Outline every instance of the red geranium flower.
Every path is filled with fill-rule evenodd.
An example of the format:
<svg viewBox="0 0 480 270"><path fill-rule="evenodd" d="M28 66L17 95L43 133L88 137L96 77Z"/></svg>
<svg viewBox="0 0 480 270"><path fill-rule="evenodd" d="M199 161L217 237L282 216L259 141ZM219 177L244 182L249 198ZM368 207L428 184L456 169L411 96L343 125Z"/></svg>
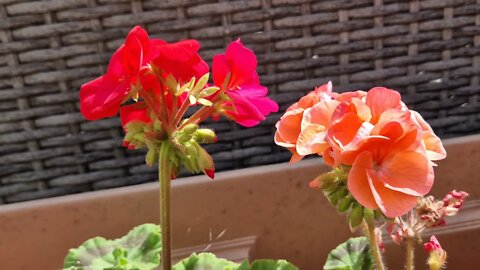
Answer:
<svg viewBox="0 0 480 270"><path fill-rule="evenodd" d="M198 53L200 46L199 42L195 40L185 40L170 44L166 43L160 46L159 47L159 54L153 61L154 64L161 69L166 76L172 74L175 79L180 82L188 82L194 77L198 79L210 71L207 63L202 59Z"/></svg>
<svg viewBox="0 0 480 270"><path fill-rule="evenodd" d="M162 40L156 39L151 40L145 30L139 26L135 26L129 33L124 44L113 54L106 74L94 80L82 85L80 92L80 108L83 115L89 120L95 120L116 115L121 104L138 82L138 79L141 69L147 65L152 59L158 55L159 45L166 43Z"/></svg>
<svg viewBox="0 0 480 270"><path fill-rule="evenodd" d="M216 55L213 60L213 74L214 84L219 87L225 89L225 93L231 99L223 104L223 108L227 108L223 113L241 125L248 127L256 125L261 121L265 120L265 116L273 112L278 111L278 105L272 100L266 96L268 89L260 84L258 75L256 71L257 61L255 54L249 49L243 46L239 39L228 46L225 54Z"/></svg>

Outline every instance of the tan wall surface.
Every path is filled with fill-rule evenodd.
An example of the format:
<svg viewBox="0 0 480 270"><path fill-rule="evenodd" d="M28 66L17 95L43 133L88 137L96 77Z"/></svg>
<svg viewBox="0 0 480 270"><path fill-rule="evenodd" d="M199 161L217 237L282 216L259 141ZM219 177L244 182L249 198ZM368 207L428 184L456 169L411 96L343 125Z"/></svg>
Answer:
<svg viewBox="0 0 480 270"><path fill-rule="evenodd" d="M178 248L209 243L210 234L214 237L225 231L220 241L253 235L259 236L253 257L285 258L295 263L302 269L321 269L328 251L350 236L345 217L337 215L319 192L308 188L308 181L327 169L318 158L294 164L280 164L219 173L214 181L202 176L180 179L173 181L173 212L172 216L174 248ZM108 238L119 237L136 225L148 222L158 222L158 192L156 183L135 186L1 206L0 211L0 269L59 269L68 248L77 246L90 237L99 235ZM440 163L436 171L436 183L432 193L442 195L453 188L466 190L472 194L471 199L480 199L479 177L476 169L480 160L480 135L445 140L449 157ZM480 253L479 229L453 236L445 236L445 246L450 253L449 269L474 269L462 267ZM390 261L391 269L403 269L399 266ZM460 252L460 247L467 248Z"/></svg>

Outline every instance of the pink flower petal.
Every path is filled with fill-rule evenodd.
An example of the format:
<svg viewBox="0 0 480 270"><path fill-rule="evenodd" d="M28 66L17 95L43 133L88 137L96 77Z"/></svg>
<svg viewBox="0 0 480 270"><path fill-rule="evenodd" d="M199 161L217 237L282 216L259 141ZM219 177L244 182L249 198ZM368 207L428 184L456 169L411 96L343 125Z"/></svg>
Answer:
<svg viewBox="0 0 480 270"><path fill-rule="evenodd" d="M256 74L257 60L255 54L249 49L243 46L243 45L239 39L231 43L230 43L226 50L226 60L231 72L231 76L229 84L229 89L236 86L240 85L251 84L259 84L259 79L257 73Z"/></svg>
<svg viewBox="0 0 480 270"><path fill-rule="evenodd" d="M382 113L388 109L401 109L401 97L399 93L393 90L387 88L381 87L376 87L369 90L366 97L366 104L370 107L372 115L371 123L373 124L377 123L377 122L380 117Z"/></svg>
<svg viewBox="0 0 480 270"><path fill-rule="evenodd" d="M369 183L369 177L367 171L371 169L373 165L373 161L372 156L369 152L365 151L360 154L355 160L350 171L348 178L348 189L354 198L362 205L370 209L377 209L378 207L377 202L376 202Z"/></svg>
<svg viewBox="0 0 480 270"><path fill-rule="evenodd" d="M378 179L384 182L385 186L391 189L407 194L417 196L423 196L429 192L433 184L434 178L434 174L432 165L424 154L413 151L403 151L391 155L385 159L384 163L381 166L381 170L376 174Z"/></svg>
<svg viewBox="0 0 480 270"><path fill-rule="evenodd" d="M367 170L368 178L368 183L373 194L375 201L382 212L388 217L392 218L404 215L414 207L417 203L418 197L410 195L390 189L384 186L381 180L376 178L376 175L373 170Z"/></svg>

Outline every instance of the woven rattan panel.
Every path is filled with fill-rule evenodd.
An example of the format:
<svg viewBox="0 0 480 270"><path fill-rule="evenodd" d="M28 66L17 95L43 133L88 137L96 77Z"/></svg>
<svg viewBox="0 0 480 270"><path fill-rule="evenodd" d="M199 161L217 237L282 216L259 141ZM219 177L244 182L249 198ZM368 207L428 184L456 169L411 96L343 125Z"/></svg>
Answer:
<svg viewBox="0 0 480 270"><path fill-rule="evenodd" d="M478 132L480 128L480 0L431 0L427 1L353 0L310 1L306 0L241 0L237 1L207 0L54 0L44 1L0 0L0 203L8 203L156 180L156 169L144 166L143 151L127 151L121 147L122 137L119 120L115 118L92 122L85 121L78 109L78 90L80 85L102 73L113 50L119 46L132 26L140 23L154 36L170 41L188 38L198 39L202 45L201 53L209 62L214 54L221 52L230 41L238 37L258 54L262 82L269 87L273 98L280 103L282 110L316 85L332 80L337 90L367 89L376 85L384 85L399 90L408 104L423 114L441 137L449 137ZM245 129L228 122L219 122L210 124L219 133L219 143L207 147L216 160L217 169L230 169L286 161L290 155L273 145L274 123L280 118L277 112L256 128Z"/></svg>

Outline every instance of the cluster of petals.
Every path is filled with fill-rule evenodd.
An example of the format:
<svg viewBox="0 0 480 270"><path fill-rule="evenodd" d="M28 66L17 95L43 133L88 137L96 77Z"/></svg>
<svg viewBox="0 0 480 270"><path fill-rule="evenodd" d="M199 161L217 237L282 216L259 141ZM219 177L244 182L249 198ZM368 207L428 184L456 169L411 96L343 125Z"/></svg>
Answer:
<svg viewBox="0 0 480 270"><path fill-rule="evenodd" d="M324 162L333 167L344 166L350 168L348 179L348 189L355 199L364 206L371 209L379 209L388 217L402 216L416 205L418 197L428 193L434 181L433 161L442 159L447 155L440 140L434 133L429 125L418 113L407 108L398 92L384 87L374 87L367 92L361 91L346 92L339 94L333 92L331 83L327 83L309 93L287 109L285 114L276 125L275 141L279 145L287 148L293 153L291 161L296 162L306 155L313 154L323 156Z"/></svg>
<svg viewBox="0 0 480 270"><path fill-rule="evenodd" d="M243 46L239 39L229 44L227 48L225 54L214 55L212 67L214 84L224 91L229 100L222 102L220 112L225 111L224 115L232 119L241 125L248 127L254 126L265 119L270 113L278 111L278 104L266 96L269 90L264 86L260 85L259 77L256 71L257 65L257 60L255 54L249 49Z"/></svg>
<svg viewBox="0 0 480 270"><path fill-rule="evenodd" d="M149 108L172 107L173 98L159 80L172 76L180 84L187 83L193 78L199 79L209 71L209 66L199 55L200 44L195 40L186 40L174 43L168 43L159 39L151 39L143 28L136 26L129 32L124 43L112 56L106 73L98 78L82 85L80 93L80 108L83 115L89 120L95 120L115 116L119 111L122 104L131 99L136 100L140 99L148 103ZM213 63L214 84L221 88L225 88L222 95L223 99L218 98L218 113L224 115L245 126L253 126L264 120L266 115L278 110L278 105L272 100L267 97L267 88L260 85L258 76L256 71L257 61L254 53L237 40L229 45L225 54L215 55ZM134 119L126 114L132 110L127 108L122 114L125 119ZM164 117L174 118L170 114ZM170 119L158 119L166 122ZM184 102L181 97L177 102Z"/></svg>
<svg viewBox="0 0 480 270"><path fill-rule="evenodd" d="M448 193L442 200L436 200L433 196L429 196L425 197L420 200L416 209L416 213L419 217L424 227L430 228L431 227L441 226L446 224L445 217L450 216L455 216L463 205L465 199L470 195L466 192L453 190Z"/></svg>
<svg viewBox="0 0 480 270"><path fill-rule="evenodd" d="M441 251L442 249L442 248L439 242L435 236L433 235L432 235L429 241L424 244L424 250L428 253L434 252L437 251Z"/></svg>

